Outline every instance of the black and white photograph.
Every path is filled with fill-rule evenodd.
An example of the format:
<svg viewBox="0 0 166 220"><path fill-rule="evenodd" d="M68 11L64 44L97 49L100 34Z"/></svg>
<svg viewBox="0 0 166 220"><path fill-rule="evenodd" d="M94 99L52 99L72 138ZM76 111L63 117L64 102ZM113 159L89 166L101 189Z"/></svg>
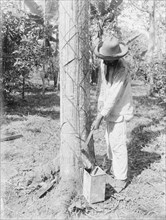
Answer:
<svg viewBox="0 0 166 220"><path fill-rule="evenodd" d="M0 0L0 156L0 219L5 220L166 220L166 214L166 0Z"/></svg>

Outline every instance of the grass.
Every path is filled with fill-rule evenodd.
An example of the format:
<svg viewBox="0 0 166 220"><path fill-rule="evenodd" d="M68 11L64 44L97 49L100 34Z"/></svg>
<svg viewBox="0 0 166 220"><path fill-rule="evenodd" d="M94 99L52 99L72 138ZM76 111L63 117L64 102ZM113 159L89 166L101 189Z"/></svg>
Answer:
<svg viewBox="0 0 166 220"><path fill-rule="evenodd" d="M58 91L48 90L44 96L40 95L40 91L37 87L27 93L26 97L26 101L22 102L17 96L16 102L11 105L4 108L5 114L4 120L1 129L2 136L13 134L22 134L23 137L10 142L1 142L1 169L3 174L2 189L5 218L29 219L54 219L54 201L59 199L54 197L54 188L46 194L43 198L39 199L37 195L40 183L47 183L54 177L55 173L49 173L42 168L55 158L59 151L60 139L60 128L59 124L60 108L60 100ZM71 209L71 219L93 219L110 219L151 219L162 219L165 215L165 175L166 169L165 165L166 127L166 104L158 98L150 97L146 97L146 87L138 82L134 82L132 87L135 107L135 115L132 121L127 125L128 137L129 167L129 184L125 190L120 194L116 194L108 188L105 202L93 205L93 207L88 205L82 196L75 197L75 208ZM99 163L101 165L106 151L106 144L104 138L105 123L103 123L100 129L94 135L96 156ZM96 87L92 85L91 92L91 102L93 117L96 115Z"/></svg>

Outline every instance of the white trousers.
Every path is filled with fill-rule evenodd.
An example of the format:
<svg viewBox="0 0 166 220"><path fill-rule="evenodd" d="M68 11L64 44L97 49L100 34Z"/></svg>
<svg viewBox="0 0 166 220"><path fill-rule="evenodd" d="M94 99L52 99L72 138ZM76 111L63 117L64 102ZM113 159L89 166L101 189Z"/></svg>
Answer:
<svg viewBox="0 0 166 220"><path fill-rule="evenodd" d="M126 121L124 120L120 122L106 122L107 126L106 132L105 136L107 145L107 155L109 159L112 159L112 165L113 173L116 179L123 180L127 179L128 165L128 155L126 143Z"/></svg>

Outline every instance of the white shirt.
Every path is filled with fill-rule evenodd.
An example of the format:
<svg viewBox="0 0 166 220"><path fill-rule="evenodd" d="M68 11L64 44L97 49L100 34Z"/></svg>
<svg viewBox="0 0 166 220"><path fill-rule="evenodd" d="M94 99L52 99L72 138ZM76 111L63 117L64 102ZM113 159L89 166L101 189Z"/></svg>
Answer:
<svg viewBox="0 0 166 220"><path fill-rule="evenodd" d="M131 119L133 116L133 104L131 92L131 81L130 76L125 63L123 59L119 59L119 60L116 67L110 67L108 81L106 80L104 71L104 67L105 63L101 62L101 83L100 92L98 100L99 102L103 101L103 106L101 110L100 111L101 115L103 115L106 121L121 122L123 119L127 121Z"/></svg>

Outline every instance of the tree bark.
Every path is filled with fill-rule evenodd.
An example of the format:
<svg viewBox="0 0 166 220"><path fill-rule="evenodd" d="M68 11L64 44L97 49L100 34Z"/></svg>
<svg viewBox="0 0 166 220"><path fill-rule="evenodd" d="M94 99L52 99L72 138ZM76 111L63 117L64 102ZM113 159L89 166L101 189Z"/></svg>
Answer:
<svg viewBox="0 0 166 220"><path fill-rule="evenodd" d="M88 127L89 117L89 89L88 85L89 77L88 71L89 71L88 65L89 59L88 30L88 26L89 2L80 0L72 0L68 1L60 1L59 10L60 8L59 25L60 53L60 89L61 111L61 140L60 157L60 161L61 179L72 179L79 175L79 171L78 166L80 157L81 147L82 142L86 139Z"/></svg>
<svg viewBox="0 0 166 220"><path fill-rule="evenodd" d="M60 119L61 123L61 135L60 158L60 171L62 179L71 179L75 177L76 158L75 154L79 157L79 146L76 152L75 149L79 144L79 140L80 139L76 138L78 127L76 118L78 117L77 112L77 106L75 106L76 83L77 59L77 55L76 51L77 51L76 44L77 40L76 37L77 33L76 20L76 5L73 0L71 1L60 1L59 6L59 26L60 60L60 111L61 115Z"/></svg>
<svg viewBox="0 0 166 220"><path fill-rule="evenodd" d="M77 0L71 0L69 1L59 1L59 40L60 62L60 109L61 117L60 115L61 133L60 160L60 172L61 180L57 190L60 196L60 202L58 199L58 204L55 209L58 213L58 207L61 214L58 218L64 217L64 213L66 213L69 202L75 193L80 190L81 184L80 168L81 152L81 147L87 136L90 127L89 120L90 107L89 94L90 96L89 87L89 36L88 32L89 24L89 1Z"/></svg>

